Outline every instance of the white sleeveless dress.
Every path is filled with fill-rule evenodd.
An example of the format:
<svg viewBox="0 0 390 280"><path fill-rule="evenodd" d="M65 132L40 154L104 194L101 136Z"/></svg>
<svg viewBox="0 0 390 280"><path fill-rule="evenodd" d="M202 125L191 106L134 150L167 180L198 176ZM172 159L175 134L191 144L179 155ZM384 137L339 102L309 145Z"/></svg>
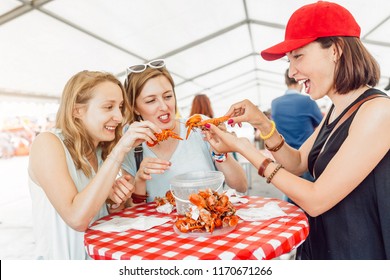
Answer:
<svg viewBox="0 0 390 280"><path fill-rule="evenodd" d="M35 254L36 259L74 260L87 259L89 258L85 251L84 242L84 232L77 232L67 225L50 202L42 188L33 182L29 175L29 187L32 200L32 211L34 238L36 243ZM69 172L79 192L85 188L91 179L86 177L81 170L77 170L69 152L65 145L63 144L66 156L66 159ZM91 222L91 223L108 214L105 203ZM101 153L100 149L97 154L99 168L102 164ZM61 133L57 131L53 133L63 142ZM96 175L93 170L92 178Z"/></svg>

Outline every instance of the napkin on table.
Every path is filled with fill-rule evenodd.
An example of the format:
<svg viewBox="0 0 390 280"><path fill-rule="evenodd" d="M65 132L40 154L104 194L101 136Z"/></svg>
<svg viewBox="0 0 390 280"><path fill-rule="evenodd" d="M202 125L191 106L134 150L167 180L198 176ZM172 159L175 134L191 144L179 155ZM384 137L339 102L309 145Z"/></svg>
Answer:
<svg viewBox="0 0 390 280"><path fill-rule="evenodd" d="M93 226L91 229L98 230L106 232L120 232L125 231L131 229L141 230L145 231L156 226L159 226L171 220L167 218L161 218L144 216L140 216L136 218L125 218L117 217L110 220Z"/></svg>
<svg viewBox="0 0 390 280"><path fill-rule="evenodd" d="M175 207L171 204L169 203L167 203L157 207L156 210L156 211L160 213L169 214L173 211Z"/></svg>
<svg viewBox="0 0 390 280"><path fill-rule="evenodd" d="M276 202L271 201L271 202L266 203L263 207L259 208L252 208L240 209L236 211L236 215L240 217L242 220L249 221L257 221L268 220L277 217L287 216L287 214L280 208Z"/></svg>
<svg viewBox="0 0 390 280"><path fill-rule="evenodd" d="M239 203L245 204L248 203L249 200L246 198L244 198L240 195L233 189L228 189L225 194L229 197L229 201L234 204Z"/></svg>

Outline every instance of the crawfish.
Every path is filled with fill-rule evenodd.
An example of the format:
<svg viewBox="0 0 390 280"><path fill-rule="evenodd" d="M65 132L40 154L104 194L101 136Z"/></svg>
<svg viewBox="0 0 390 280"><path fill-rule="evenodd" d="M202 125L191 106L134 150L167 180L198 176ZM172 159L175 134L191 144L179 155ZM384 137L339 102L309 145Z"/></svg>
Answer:
<svg viewBox="0 0 390 280"><path fill-rule="evenodd" d="M165 197L157 197L153 200L156 202L157 207L160 206L167 204L165 203L170 203L171 205L176 206L175 198L170 190L168 190L165 195Z"/></svg>
<svg viewBox="0 0 390 280"><path fill-rule="evenodd" d="M198 194L194 193L189 196L189 201L197 207L198 211L198 216L197 220L192 219L193 209L186 213L186 217L178 220L175 224L178 229L183 232L205 231L211 233L218 228L236 226L239 221L239 217L235 215L235 208L224 193L220 194L217 192L210 189L203 190L199 190Z"/></svg>
<svg viewBox="0 0 390 280"><path fill-rule="evenodd" d="M232 226L233 226L237 225L239 221L239 217L235 215L231 215L233 216L228 216L224 217L222 221L223 225L223 227Z"/></svg>
<svg viewBox="0 0 390 280"><path fill-rule="evenodd" d="M176 139L183 140L178 134L173 131L169 129L165 129L164 131L163 129L161 133L154 133L154 134L156 137L158 139L151 144L148 141L147 144L150 148L151 147L155 146L159 142L166 140L170 137Z"/></svg>
<svg viewBox="0 0 390 280"><path fill-rule="evenodd" d="M175 225L180 231L184 233L189 232L193 232L199 230L199 231L204 227L199 222L191 218L186 217L184 218L178 219L175 223Z"/></svg>
<svg viewBox="0 0 390 280"><path fill-rule="evenodd" d="M225 116L216 118L214 118L203 120L202 119L201 115L197 114L196 114L192 116L186 121L187 132L186 139L188 139L188 137L192 129L193 130L195 128L202 128L206 125L205 124L209 123L217 126L226 121L230 118L229 116Z"/></svg>
<svg viewBox="0 0 390 280"><path fill-rule="evenodd" d="M194 193L189 196L189 201L200 209L208 208L206 200L201 195L197 194Z"/></svg>

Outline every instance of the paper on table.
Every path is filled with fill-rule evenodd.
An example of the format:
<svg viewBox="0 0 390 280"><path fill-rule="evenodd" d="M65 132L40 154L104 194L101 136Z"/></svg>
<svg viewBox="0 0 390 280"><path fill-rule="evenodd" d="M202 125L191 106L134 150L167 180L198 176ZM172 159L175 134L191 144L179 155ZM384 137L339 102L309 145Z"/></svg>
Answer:
<svg viewBox="0 0 390 280"><path fill-rule="evenodd" d="M242 219L246 221L259 221L266 220L277 217L286 216L288 215L280 208L276 202L269 202L260 208L252 208L240 209L236 211L236 215L237 215Z"/></svg>
<svg viewBox="0 0 390 280"><path fill-rule="evenodd" d="M240 195L233 189L228 189L225 194L229 197L229 201L234 204L239 203L245 204L248 203L249 200L246 198L244 198Z"/></svg>
<svg viewBox="0 0 390 280"><path fill-rule="evenodd" d="M91 229L98 230L106 232L120 232L125 231L131 229L142 230L144 231L149 229L163 224L171 220L167 218L148 217L146 216L141 216L136 218L114 218L110 220L93 226Z"/></svg>
<svg viewBox="0 0 390 280"><path fill-rule="evenodd" d="M169 214L173 211L174 207L172 204L168 203L162 205L157 207L156 210L156 211L160 213Z"/></svg>

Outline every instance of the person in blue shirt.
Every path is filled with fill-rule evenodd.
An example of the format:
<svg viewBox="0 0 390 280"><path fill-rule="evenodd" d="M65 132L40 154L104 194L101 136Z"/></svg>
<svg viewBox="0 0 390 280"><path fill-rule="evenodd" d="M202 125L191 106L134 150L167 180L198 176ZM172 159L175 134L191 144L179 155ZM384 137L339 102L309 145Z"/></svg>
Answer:
<svg viewBox="0 0 390 280"><path fill-rule="evenodd" d="M316 102L307 95L301 94L303 84L298 83L295 79L289 77L288 69L287 69L284 76L287 87L285 94L273 100L271 104L271 115L276 125L277 129L291 147L298 149L309 137L320 123L323 117L323 116ZM312 181L314 180L308 171L301 176L308 180Z"/></svg>

